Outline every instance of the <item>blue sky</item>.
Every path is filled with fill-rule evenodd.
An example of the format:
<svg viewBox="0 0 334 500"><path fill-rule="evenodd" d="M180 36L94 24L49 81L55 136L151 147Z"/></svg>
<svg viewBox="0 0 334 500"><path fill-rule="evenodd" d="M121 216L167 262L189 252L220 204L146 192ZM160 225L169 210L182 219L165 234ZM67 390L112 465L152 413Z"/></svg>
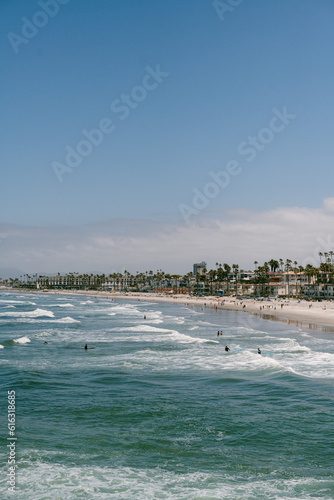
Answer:
<svg viewBox="0 0 334 500"><path fill-rule="evenodd" d="M333 197L333 87L334 5L332 0L267 0L221 1L228 9L221 20L212 1L84 0L56 1L2 0L0 4L1 116L1 216L0 234L6 234L0 247L3 267L24 267L26 271L53 272L56 264L66 270L74 265L107 271L110 266L132 268L112 253L99 260L92 249L91 260L80 260L81 250L72 255L66 246L73 243L65 235L56 260L46 253L36 257L43 247L35 235L36 249L24 264L20 255L23 240L9 236L19 228L30 229L30 235L44 231L43 246L57 228L70 235L107 224L105 235L115 248L115 221L124 220L123 231L132 265L140 269L146 262L130 235L138 220L154 235L157 227L171 225L179 235L191 225L231 220L231 213L273 213L282 207L290 210L309 209L318 214L324 200ZM63 174L61 183L52 166L56 162L66 165L66 147L76 149L85 138L82 131L96 129L104 118L112 122L113 132L104 134L101 144L92 147L78 166ZM231 176L226 186L218 188L199 211L193 202L194 192L202 193L211 180L210 172L226 171L226 165L233 160L239 163L238 174ZM233 241L223 254L202 255L205 249L196 250L197 240L194 235L189 269L193 259L220 261L237 256L243 241ZM125 119L110 106L127 95L138 97ZM173 259L154 257L157 266L175 265L177 272L186 272L186 254ZM279 132L270 129L275 110L284 113L294 116ZM241 154L252 137L261 137L255 159L249 162L250 154ZM14 37L25 35L26 20L42 24L26 42ZM155 88L143 91L143 80L153 87L154 78L144 78L158 67L163 75ZM310 236L314 247L318 238L329 238L332 228L325 226ZM296 248L292 258L304 259L303 248ZM243 257L245 267L259 256ZM286 242L278 251L292 255ZM52 16L44 13L41 3L56 13ZM191 210L188 220L184 218L184 206ZM212 250L213 241L207 234L207 246ZM255 244L254 253L264 250Z"/></svg>

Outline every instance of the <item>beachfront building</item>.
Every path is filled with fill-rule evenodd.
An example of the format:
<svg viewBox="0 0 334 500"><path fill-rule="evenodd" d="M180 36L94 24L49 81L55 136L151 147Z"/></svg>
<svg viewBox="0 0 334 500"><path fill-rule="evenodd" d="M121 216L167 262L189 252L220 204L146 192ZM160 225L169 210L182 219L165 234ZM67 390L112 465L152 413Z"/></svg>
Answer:
<svg viewBox="0 0 334 500"><path fill-rule="evenodd" d="M269 289L268 291L268 295L277 297L278 296L285 296L286 294L286 288L283 282L283 273L281 272L268 272L268 279L269 277L268 284Z"/></svg>
<svg viewBox="0 0 334 500"><path fill-rule="evenodd" d="M193 264L193 275L195 276L198 274L202 275L206 273L207 267L207 263L204 261L200 262L202 263L197 263Z"/></svg>
<svg viewBox="0 0 334 500"><path fill-rule="evenodd" d="M99 288L102 281L105 275L100 275L86 274L80 275L77 273L71 273L63 275L59 274L52 276L44 276L46 275L39 276L31 282L35 288L40 289L46 289L50 288L55 289L72 289L76 290L91 289L95 289ZM27 286L24 282L22 286Z"/></svg>
<svg viewBox="0 0 334 500"><path fill-rule="evenodd" d="M49 277L47 276L41 275L43 276L38 276L36 280L36 288L39 289L44 289L49 287Z"/></svg>
<svg viewBox="0 0 334 500"><path fill-rule="evenodd" d="M104 281L101 284L101 290L106 291L120 292L121 291L131 291L136 289L136 284L134 276L130 275L129 273L125 272L123 276L121 273L115 273L105 277ZM138 288L141 291L145 291L145 286L142 280L142 286Z"/></svg>
<svg viewBox="0 0 334 500"><path fill-rule="evenodd" d="M314 284L305 284L303 287L303 294L304 298L306 298L314 300L329 300L334 299L334 286L332 285L328 285L322 284L318 285Z"/></svg>
<svg viewBox="0 0 334 500"><path fill-rule="evenodd" d="M285 272L282 265L280 270L265 262L263 266L257 266L254 271L241 270L237 264L229 265L216 263L216 269L207 270L207 263L203 261L193 264L193 270L183 276L175 274L166 274L163 270L139 272L132 276L128 271L106 275L102 274L80 274L75 272L50 276L46 275L33 275L23 274L18 278L6 280L5 283L12 287L33 288L42 290L55 289L90 290L100 290L112 292L124 292L128 291L185 294L192 294L220 296L257 297L300 297L319 299L333 299L334 273L333 265L322 263L319 269L309 265L304 268L296 263L294 268L287 266Z"/></svg>
<svg viewBox="0 0 334 500"><path fill-rule="evenodd" d="M300 295L302 292L304 285L308 283L308 279L307 275L303 272L289 271L282 273L282 280L281 285L284 291L281 295L289 296Z"/></svg>

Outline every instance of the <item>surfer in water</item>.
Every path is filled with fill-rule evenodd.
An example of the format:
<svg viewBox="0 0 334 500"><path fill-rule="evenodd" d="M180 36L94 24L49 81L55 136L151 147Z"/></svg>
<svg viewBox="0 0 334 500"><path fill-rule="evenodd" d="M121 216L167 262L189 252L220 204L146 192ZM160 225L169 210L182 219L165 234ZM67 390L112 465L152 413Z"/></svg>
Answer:
<svg viewBox="0 0 334 500"><path fill-rule="evenodd" d="M259 355L260 353L261 355L261 351L259 347L257 351Z"/></svg>
<svg viewBox="0 0 334 500"><path fill-rule="evenodd" d="M88 346L86 343L85 345L82 349L86 350L91 349L95 349L95 346L89 347Z"/></svg>
<svg viewBox="0 0 334 500"><path fill-rule="evenodd" d="M225 346L225 351L228 352L230 351L230 348L227 346Z"/></svg>

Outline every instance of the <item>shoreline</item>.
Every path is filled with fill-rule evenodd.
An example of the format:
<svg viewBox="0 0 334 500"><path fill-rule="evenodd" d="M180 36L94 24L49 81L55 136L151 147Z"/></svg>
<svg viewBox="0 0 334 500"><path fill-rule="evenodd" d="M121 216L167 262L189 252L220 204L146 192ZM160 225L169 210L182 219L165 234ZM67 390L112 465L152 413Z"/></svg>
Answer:
<svg viewBox="0 0 334 500"><path fill-rule="evenodd" d="M240 312L244 312L268 320L281 321L296 326L303 326L310 329L316 329L334 332L334 302L330 301L312 302L304 300L290 299L283 299L261 300L236 298L231 296L219 297L214 296L200 297L193 297L185 295L176 294L170 295L152 293L132 292L111 292L80 290L73 291L67 290L52 290L45 292L37 290L21 289L15 289L7 287L1 287L0 291L16 293L45 294L54 295L87 296L92 297L125 300L135 300L179 304L183 305L205 307L221 311L226 310Z"/></svg>

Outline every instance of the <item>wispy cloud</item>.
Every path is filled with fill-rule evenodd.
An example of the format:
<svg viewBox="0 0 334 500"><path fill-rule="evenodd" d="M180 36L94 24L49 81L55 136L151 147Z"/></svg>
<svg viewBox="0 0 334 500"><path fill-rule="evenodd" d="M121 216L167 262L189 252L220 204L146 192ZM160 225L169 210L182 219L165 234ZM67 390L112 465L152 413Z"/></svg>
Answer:
<svg viewBox="0 0 334 500"><path fill-rule="evenodd" d="M289 258L305 265L306 261L315 262L319 251L328 251L334 247L334 198L326 198L321 208L283 207L268 211L253 211L241 209L223 209L204 214L191 224L177 223L164 223L142 220L115 220L80 226L34 227L7 225L0 225L0 233L7 234L0 247L2 267L18 267L26 272L46 272L67 271L90 272L95 269L103 272L149 270L163 269L172 272L186 273L191 269L192 263L200 259L206 259L211 267L217 262L239 263L244 268L252 268L254 259L260 262L272 258Z"/></svg>

